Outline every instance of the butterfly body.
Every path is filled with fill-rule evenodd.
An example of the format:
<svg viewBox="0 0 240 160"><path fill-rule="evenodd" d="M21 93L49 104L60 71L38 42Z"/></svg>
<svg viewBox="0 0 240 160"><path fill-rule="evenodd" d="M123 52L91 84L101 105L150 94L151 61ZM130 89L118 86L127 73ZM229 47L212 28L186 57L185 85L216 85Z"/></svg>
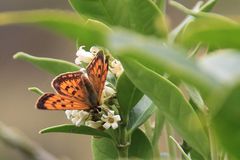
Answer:
<svg viewBox="0 0 240 160"><path fill-rule="evenodd" d="M93 60L88 66L86 70L86 73L82 71L70 72L62 74L56 77L52 82L52 87L55 89L56 93L47 93L40 97L37 102L36 106L38 109L57 110L91 110L95 112L98 112L98 107L101 103L101 97L102 93L105 83L107 75L108 69L108 58L105 57L102 51L99 51L96 56Z"/></svg>
<svg viewBox="0 0 240 160"><path fill-rule="evenodd" d="M88 99L91 106L91 108L95 108L95 107L100 105L100 102L98 100L98 96L96 92L94 87L90 81L86 76L82 76L82 80L84 84L88 97L87 99Z"/></svg>

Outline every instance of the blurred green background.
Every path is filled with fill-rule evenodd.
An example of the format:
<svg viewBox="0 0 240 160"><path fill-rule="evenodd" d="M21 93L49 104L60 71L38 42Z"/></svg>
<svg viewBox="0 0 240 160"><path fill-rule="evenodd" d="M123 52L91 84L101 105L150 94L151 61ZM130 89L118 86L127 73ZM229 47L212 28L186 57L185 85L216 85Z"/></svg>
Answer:
<svg viewBox="0 0 240 160"><path fill-rule="evenodd" d="M31 86L36 86L47 92L51 92L50 83L53 77L48 74L33 67L29 64L21 61L15 61L11 58L16 52L21 51L37 56L44 56L62 59L74 62L76 49L75 43L67 39L60 35L55 34L43 29L31 26L18 25L16 26L8 26L0 27L0 86L1 90L0 95L0 122L2 122L9 126L15 127L22 131L30 138L55 155L61 158L68 157L73 160L80 159L91 159L90 141L90 137L86 136L73 135L69 134L50 134L42 135L38 134L38 131L43 128L50 126L69 122L65 117L64 112L39 111L35 109L34 105L38 96L28 91L27 88ZM71 10L67 0L40 0L36 1L30 0L0 0L0 12L8 11L40 9L45 8ZM240 13L240 0L219 0L219 2L213 11L219 13L229 16L233 16ZM8 147L0 141L0 160L9 160L16 159L21 160L25 159L18 151ZM168 12L169 22L172 28L183 19L184 15L179 11L171 7L168 7ZM177 1L189 7L198 1L194 0L179 0Z"/></svg>

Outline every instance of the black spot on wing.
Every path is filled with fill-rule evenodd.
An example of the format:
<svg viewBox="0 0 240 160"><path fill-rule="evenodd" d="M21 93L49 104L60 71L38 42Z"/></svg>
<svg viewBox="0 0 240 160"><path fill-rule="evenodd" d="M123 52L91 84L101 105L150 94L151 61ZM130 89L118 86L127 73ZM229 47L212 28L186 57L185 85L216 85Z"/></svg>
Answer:
<svg viewBox="0 0 240 160"><path fill-rule="evenodd" d="M56 94L51 93L47 93L45 94L42 96L41 96L37 102L36 107L39 109L47 109L45 105L45 102L51 97L55 95Z"/></svg>

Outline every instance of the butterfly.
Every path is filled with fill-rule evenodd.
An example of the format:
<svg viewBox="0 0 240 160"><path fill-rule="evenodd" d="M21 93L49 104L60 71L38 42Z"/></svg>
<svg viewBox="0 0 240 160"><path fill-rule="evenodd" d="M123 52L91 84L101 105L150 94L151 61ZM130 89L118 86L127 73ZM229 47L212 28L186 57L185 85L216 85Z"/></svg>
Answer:
<svg viewBox="0 0 240 160"><path fill-rule="evenodd" d="M106 79L108 71L108 57L104 57L103 51L100 50L92 61L87 67L85 72L81 70L80 71L72 72L65 73L58 76L52 81L52 87L55 89L56 93L46 93L39 98L36 104L37 109L56 110L96 110L101 103L101 98Z"/></svg>

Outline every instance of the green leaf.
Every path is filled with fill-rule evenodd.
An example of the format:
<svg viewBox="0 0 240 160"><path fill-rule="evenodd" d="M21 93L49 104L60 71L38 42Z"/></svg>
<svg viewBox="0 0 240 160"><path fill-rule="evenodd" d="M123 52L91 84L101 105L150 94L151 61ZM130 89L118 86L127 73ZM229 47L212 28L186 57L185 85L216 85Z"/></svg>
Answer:
<svg viewBox="0 0 240 160"><path fill-rule="evenodd" d="M216 92L216 96L214 100L215 102L215 106L212 106L218 108L218 112L214 113L213 117L212 118L212 122L217 136L220 143L229 153L236 157L236 159L240 159L240 154L239 150L240 146L240 125L239 121L240 109L240 81L230 89L223 89L217 92L222 92L221 94L217 93Z"/></svg>
<svg viewBox="0 0 240 160"><path fill-rule="evenodd" d="M121 61L121 57L128 57L136 60L157 73L162 74L165 72L169 74L196 86L200 91L206 95L210 93L212 89L218 87L219 85L218 81L197 65L195 61L189 60L184 56L184 52L180 49L176 49L170 46L162 45L162 42L152 38L148 38L127 32L119 31L121 32L116 32L109 35L108 40L108 45L115 57L119 57ZM145 77L142 78L145 79Z"/></svg>
<svg viewBox="0 0 240 160"><path fill-rule="evenodd" d="M128 18L129 16L131 28L136 31L144 34L162 37L166 37L167 35L168 29L166 21L164 16L161 10L160 11L156 4L153 3L152 0L130 0L129 2L128 0L129 9L129 13Z"/></svg>
<svg viewBox="0 0 240 160"><path fill-rule="evenodd" d="M186 100L181 92L176 86L166 79L158 74L140 64L140 63L133 59L128 57L121 56L120 59L125 69L126 73L131 80L142 92L148 96L164 115L165 117L171 124L175 129L187 142L207 159L209 155L209 144L208 137L197 115L191 106Z"/></svg>
<svg viewBox="0 0 240 160"><path fill-rule="evenodd" d="M235 81L238 81L240 77L240 66L239 68L240 60L240 51L234 50L219 50L217 51L209 54L212 54L204 57L199 61L198 60L198 65L207 72L208 72L208 74L214 77L220 82L218 83L226 84L224 85L228 84L230 85L235 83Z"/></svg>
<svg viewBox="0 0 240 160"><path fill-rule="evenodd" d="M152 102L147 96L143 96L141 99L130 112L128 126L130 134L132 132L140 126L152 115L155 110L156 112L156 107L154 106Z"/></svg>
<svg viewBox="0 0 240 160"><path fill-rule="evenodd" d="M165 0L153 0L153 1L159 8L164 14L166 10L166 7L167 1Z"/></svg>
<svg viewBox="0 0 240 160"><path fill-rule="evenodd" d="M196 105L198 108L198 109L204 113L206 112L207 108L198 90L194 87L185 83L183 83L183 87L187 90L186 91L191 99Z"/></svg>
<svg viewBox="0 0 240 160"><path fill-rule="evenodd" d="M136 105L143 95L143 93L138 90L134 85L128 78L124 72L119 78L117 82L117 97L120 107L119 109L122 115L128 115L129 111Z"/></svg>
<svg viewBox="0 0 240 160"><path fill-rule="evenodd" d="M189 154L191 155L191 159L194 160L205 160L199 153L192 149L191 149Z"/></svg>
<svg viewBox="0 0 240 160"><path fill-rule="evenodd" d="M147 136L139 129L138 129L133 132L131 140L131 144L129 148L129 158L131 159L135 159L152 160L153 158L153 150L150 142Z"/></svg>
<svg viewBox="0 0 240 160"><path fill-rule="evenodd" d="M77 11L82 15L86 15L90 18L98 20L103 22L108 25L125 27L125 28L134 30L141 33L150 35L154 35L165 36L167 28L164 18L161 12L154 3L150 0L133 0L129 1L117 0L112 1L106 0L69 0L73 8Z"/></svg>
<svg viewBox="0 0 240 160"><path fill-rule="evenodd" d="M240 134L239 116L240 112L239 108L240 102L239 103L240 89L240 70L239 66L240 62L240 52L232 50L221 50L214 53L202 59L200 65L208 69L209 73L218 78L218 79L223 85L214 91L208 99L208 105L210 110L210 114L212 119L212 125L215 129L215 134L217 135L218 139L224 148L226 148L229 153L237 157L236 159L240 159L239 149L240 145L239 132Z"/></svg>
<svg viewBox="0 0 240 160"><path fill-rule="evenodd" d="M111 28L110 28L105 24L99 21L91 19L88 19L85 24L86 27L89 28L94 28L94 30L99 31L101 31L103 33L112 32ZM77 44L76 42L77 48L77 49L81 46L86 46L86 42L85 39L84 40L82 36L81 36L77 38ZM89 45L87 46L90 50L90 47L99 44L97 45L101 45L101 43L94 43L98 41L99 40L95 41L94 38L99 38L97 37L93 37L92 42L90 42L94 45ZM91 40L90 38L93 36L91 32L90 32L84 36L89 37L89 43ZM103 40L105 36L102 35ZM98 42L102 42L104 41L100 41ZM96 36L98 36L97 34Z"/></svg>
<svg viewBox="0 0 240 160"><path fill-rule="evenodd" d="M78 71L80 69L79 66L76 65L72 63L62 60L55 59L42 57L38 57L27 54L22 52L17 52L13 57L14 59L21 60L28 62L39 68L44 70L54 75L57 75L62 73L74 71Z"/></svg>
<svg viewBox="0 0 240 160"><path fill-rule="evenodd" d="M85 24L86 20L78 15L73 13L73 12L58 10L33 10L31 11L20 11L6 12L0 13L0 26L8 25L23 24L33 24L49 29L58 33L60 33L75 40L77 39L83 44L88 47L95 45L103 45L105 41L104 40L105 30L101 30L100 26L96 28L92 26L86 26Z"/></svg>
<svg viewBox="0 0 240 160"><path fill-rule="evenodd" d="M99 21L91 19L88 19L85 24L86 24L87 27L98 28L98 30L109 32L113 30L110 28L110 27L103 23Z"/></svg>
<svg viewBox="0 0 240 160"><path fill-rule="evenodd" d="M105 160L103 159L109 160L113 160L118 159L119 155L118 156L118 152L115 145L114 145L113 141L109 140L111 139L105 138L92 138L92 145L93 159L96 160Z"/></svg>
<svg viewBox="0 0 240 160"><path fill-rule="evenodd" d="M129 147L129 158L132 159L144 159L149 160L153 159L153 155L152 148L151 144L145 134L139 129L138 129L133 132L130 146ZM116 146L110 139L104 138L93 138L92 141L93 158L94 160L113 159L118 159L119 156L118 153Z"/></svg>
<svg viewBox="0 0 240 160"><path fill-rule="evenodd" d="M221 50L213 53L203 58L198 63L200 67L204 69L210 74L218 80L222 85L217 88L214 90L212 92L209 96L206 102L208 105L211 112L209 112L213 115L217 112L219 108L216 106L221 106L215 104L220 103L219 98L220 97L225 94L225 89L230 88L237 83L240 79L240 70L239 66L240 62L240 52L235 50Z"/></svg>
<svg viewBox="0 0 240 160"><path fill-rule="evenodd" d="M44 134L47 133L54 133L52 132L57 133L55 132L60 133L68 133L81 134L95 136L100 137L111 138L109 134L108 134L103 131L95 129L90 127L84 126L80 126L78 127L74 125L64 124L62 125L54 126L43 129L38 133Z"/></svg>
<svg viewBox="0 0 240 160"><path fill-rule="evenodd" d="M240 32L240 25L233 21L224 17L222 17L218 15L212 14L208 14L207 16L199 17L185 28L184 32L181 33L178 38L178 42L188 48L193 47L199 43L200 42L206 45L211 49L209 50L213 50L221 48L235 48L240 49L240 44L239 40Z"/></svg>

